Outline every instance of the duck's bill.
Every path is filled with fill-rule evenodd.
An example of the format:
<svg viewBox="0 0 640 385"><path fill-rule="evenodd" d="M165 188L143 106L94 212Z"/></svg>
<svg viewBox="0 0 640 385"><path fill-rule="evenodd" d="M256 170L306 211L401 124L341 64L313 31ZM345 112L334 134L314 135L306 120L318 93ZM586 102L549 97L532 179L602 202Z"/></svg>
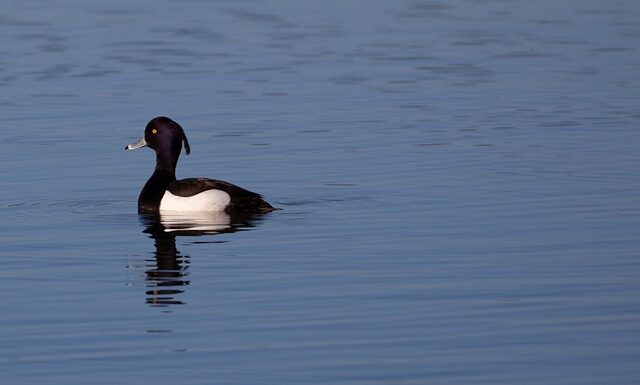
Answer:
<svg viewBox="0 0 640 385"><path fill-rule="evenodd" d="M133 150L144 147L148 144L147 143L144 138L141 138L136 141L136 142L129 144L125 147L125 150Z"/></svg>

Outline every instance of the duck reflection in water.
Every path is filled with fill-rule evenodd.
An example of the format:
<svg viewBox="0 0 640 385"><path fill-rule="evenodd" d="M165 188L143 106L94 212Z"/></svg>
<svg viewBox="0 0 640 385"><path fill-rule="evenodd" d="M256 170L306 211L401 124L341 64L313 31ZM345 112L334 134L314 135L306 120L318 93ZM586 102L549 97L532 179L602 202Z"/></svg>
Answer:
<svg viewBox="0 0 640 385"><path fill-rule="evenodd" d="M148 214L139 216L145 229L143 232L149 234L154 241L154 259L147 261L145 275L147 291L146 303L153 306L164 306L184 304L178 297L190 283L187 277L190 264L189 256L181 254L176 245L176 236L211 236L223 233L230 233L255 227L259 219L259 214L240 213L231 215L224 212L201 212L203 213Z"/></svg>

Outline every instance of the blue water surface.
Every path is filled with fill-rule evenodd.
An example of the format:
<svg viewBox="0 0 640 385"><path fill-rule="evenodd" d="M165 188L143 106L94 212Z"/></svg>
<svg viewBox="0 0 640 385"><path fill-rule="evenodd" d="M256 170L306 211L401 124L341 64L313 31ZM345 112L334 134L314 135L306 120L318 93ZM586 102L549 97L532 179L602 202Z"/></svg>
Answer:
<svg viewBox="0 0 640 385"><path fill-rule="evenodd" d="M0 3L0 263L0 382L13 385L52 384L637 384L640 377L640 60L640 4L635 1L421 1L102 1L90 2L29 0ZM181 157L177 177L203 176L227 180L258 192L282 210L252 218L152 219L136 214L136 198L154 164L152 151L123 152L124 146L139 137L149 118L168 115L184 126L193 154Z"/></svg>

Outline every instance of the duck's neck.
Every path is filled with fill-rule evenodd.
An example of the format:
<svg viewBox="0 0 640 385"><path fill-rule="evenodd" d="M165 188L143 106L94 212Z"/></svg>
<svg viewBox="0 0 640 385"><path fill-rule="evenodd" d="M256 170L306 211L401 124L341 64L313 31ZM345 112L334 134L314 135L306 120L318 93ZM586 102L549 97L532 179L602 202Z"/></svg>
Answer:
<svg viewBox="0 0 640 385"><path fill-rule="evenodd" d="M180 153L181 143L179 145L166 149L163 148L155 149L156 155L156 164L154 172L144 186L140 194L138 201L138 213L156 213L159 211L160 203L169 185L176 180L175 171Z"/></svg>
<svg viewBox="0 0 640 385"><path fill-rule="evenodd" d="M175 176L175 171L178 160L180 153L180 147L178 147L177 151L173 149L164 151L156 151L156 165L154 174L160 171L167 172Z"/></svg>
<svg viewBox="0 0 640 385"><path fill-rule="evenodd" d="M160 203L169 184L176 180L175 173L175 168L168 169L156 167L154 172L143 187L138 200L138 213L155 213L159 211Z"/></svg>

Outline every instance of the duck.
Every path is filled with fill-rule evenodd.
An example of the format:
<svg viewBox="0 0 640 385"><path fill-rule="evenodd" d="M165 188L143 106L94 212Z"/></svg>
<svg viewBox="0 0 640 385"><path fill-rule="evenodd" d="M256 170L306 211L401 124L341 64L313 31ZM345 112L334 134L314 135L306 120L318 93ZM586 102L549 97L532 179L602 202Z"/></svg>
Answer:
<svg viewBox="0 0 640 385"><path fill-rule="evenodd" d="M264 213L276 210L273 206L263 199L261 195L225 181L206 178L196 178L176 179L176 167L183 147L186 154L190 154L191 150L189 142L182 126L170 118L163 116L159 116L150 120L144 130L144 135L135 142L125 146L125 150L134 150L145 147L151 148L156 153L156 165L153 173L144 185L139 195L138 202L138 214L160 214L164 212L191 212Z"/></svg>

